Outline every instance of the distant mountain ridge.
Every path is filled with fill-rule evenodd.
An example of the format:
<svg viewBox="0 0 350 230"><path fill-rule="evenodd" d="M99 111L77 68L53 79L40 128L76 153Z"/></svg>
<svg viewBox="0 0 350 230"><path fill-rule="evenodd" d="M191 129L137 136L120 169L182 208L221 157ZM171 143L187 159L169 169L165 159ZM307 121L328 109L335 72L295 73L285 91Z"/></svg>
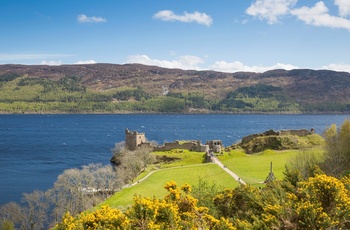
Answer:
<svg viewBox="0 0 350 230"><path fill-rule="evenodd" d="M243 98L269 98L274 100L297 104L304 108L308 107L308 111L318 112L335 111L339 109L328 109L332 104L341 105L340 111L344 112L348 111L350 99L350 73L325 70L300 69L288 70L277 69L261 73L244 72L228 73L213 71L203 71L172 69L136 64L100 64L48 66L44 65L0 65L0 80L12 75L26 76L31 79L39 78L57 82L65 76L76 76L80 78L80 85L94 92L102 92L115 89L140 87L147 94L155 96L161 96L166 94L183 95L193 92L200 94L207 100L223 101L220 108L227 108L231 106L239 108L247 108L257 102ZM327 105L322 109L322 105Z"/></svg>

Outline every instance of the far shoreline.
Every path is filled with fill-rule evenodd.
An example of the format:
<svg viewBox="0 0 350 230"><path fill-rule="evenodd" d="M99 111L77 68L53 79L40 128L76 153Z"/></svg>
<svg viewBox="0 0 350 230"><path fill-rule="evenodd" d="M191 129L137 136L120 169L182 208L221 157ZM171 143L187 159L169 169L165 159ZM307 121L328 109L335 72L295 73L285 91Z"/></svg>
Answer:
<svg viewBox="0 0 350 230"><path fill-rule="evenodd" d="M0 115L129 115L127 114L134 115L132 114L139 115L346 115L350 115L350 112L331 111L319 112L261 112L238 112L216 111L189 112L175 113L171 113L151 112L129 111L107 112L102 111L98 112L92 112L90 111L86 112L80 111L82 112L66 112L62 111L44 112L19 112L15 113L0 111Z"/></svg>

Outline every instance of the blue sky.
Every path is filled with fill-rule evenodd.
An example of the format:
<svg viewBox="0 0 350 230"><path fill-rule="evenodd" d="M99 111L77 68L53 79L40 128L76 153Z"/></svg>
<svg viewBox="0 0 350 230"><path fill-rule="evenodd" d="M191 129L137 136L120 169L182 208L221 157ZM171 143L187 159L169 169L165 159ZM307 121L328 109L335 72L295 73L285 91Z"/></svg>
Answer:
<svg viewBox="0 0 350 230"><path fill-rule="evenodd" d="M214 70L227 72L248 71L261 72L277 68L292 69L296 68L329 69L350 72L350 0L326 0L320 1L306 0L160 0L13 0L2 0L0 4L0 27L1 31L0 42L0 64L45 64L50 65L73 64L112 63L118 64L137 63L172 68L203 70Z"/></svg>

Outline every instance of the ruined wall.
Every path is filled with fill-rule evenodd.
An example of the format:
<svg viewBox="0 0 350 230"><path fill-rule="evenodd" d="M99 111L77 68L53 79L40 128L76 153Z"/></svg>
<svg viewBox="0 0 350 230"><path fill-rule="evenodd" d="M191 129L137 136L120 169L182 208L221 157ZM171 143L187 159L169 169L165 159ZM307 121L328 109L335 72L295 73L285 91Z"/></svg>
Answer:
<svg viewBox="0 0 350 230"><path fill-rule="evenodd" d="M241 143L242 141L242 144L248 143L249 142L255 138L261 136L260 134L253 134L251 135L250 135L243 137Z"/></svg>
<svg viewBox="0 0 350 230"><path fill-rule="evenodd" d="M210 140L212 141L207 141L207 143L206 144L210 147L208 148L213 150L213 152L217 153L221 152L221 151L223 148L224 147L221 140Z"/></svg>
<svg viewBox="0 0 350 230"><path fill-rule="evenodd" d="M257 134L248 135L248 136L242 138L242 144L245 144L257 137L268 136L278 136L293 135L302 137L305 136L310 135L314 133L314 129L309 130L311 131L305 129L301 129L299 130L283 130L279 131L269 130L263 133Z"/></svg>
<svg viewBox="0 0 350 230"><path fill-rule="evenodd" d="M302 130L284 130L280 131L280 135L294 135L302 137L303 136L311 135L314 132L304 129L300 129Z"/></svg>
<svg viewBox="0 0 350 230"><path fill-rule="evenodd" d="M151 143L147 142L146 138L144 133L139 133L136 131L133 132L127 129L125 131L125 141L126 149L133 151L142 146L146 146L153 149L153 151L169 151L175 149L181 149L200 152L205 152L209 151L209 145L202 145L201 141L200 140L196 141L179 142L179 141L172 142L168 142L163 145L159 146L152 146ZM222 142L220 141L215 141L220 143Z"/></svg>
<svg viewBox="0 0 350 230"><path fill-rule="evenodd" d="M182 149L189 150L196 149L197 143L193 141L194 142L189 142L181 143L178 141L174 141L176 142L168 142L161 146L158 146L154 148L154 151L169 151L173 149Z"/></svg>
<svg viewBox="0 0 350 230"><path fill-rule="evenodd" d="M169 151L175 149L181 149L200 152L205 152L209 150L209 146L207 145L202 145L200 140L197 141L192 141L184 142L180 143L179 141L163 143L165 144L163 145L155 147L154 146L154 151Z"/></svg>

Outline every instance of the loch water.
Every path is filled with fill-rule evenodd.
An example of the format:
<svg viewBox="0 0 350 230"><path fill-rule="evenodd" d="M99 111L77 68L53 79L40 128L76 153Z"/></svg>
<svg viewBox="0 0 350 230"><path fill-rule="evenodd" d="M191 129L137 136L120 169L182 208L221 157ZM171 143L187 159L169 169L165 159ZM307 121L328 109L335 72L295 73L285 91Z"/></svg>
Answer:
<svg viewBox="0 0 350 230"><path fill-rule="evenodd" d="M119 115L95 114L73 115L0 115L0 205L11 201L20 202L23 193L29 193L35 190L46 190L52 187L58 175L67 169L80 167L92 163L109 164L114 145L119 142L124 141L125 129L136 130L145 133L148 141L155 141L160 144L177 140L201 140L204 144L206 140L220 139L226 147L238 141L243 137L250 134L263 132L270 129L278 130L289 129L314 128L316 132L321 134L328 127L332 124L341 125L345 119L350 119L350 115L248 115L226 114L184 115L144 114L125 114Z"/></svg>

